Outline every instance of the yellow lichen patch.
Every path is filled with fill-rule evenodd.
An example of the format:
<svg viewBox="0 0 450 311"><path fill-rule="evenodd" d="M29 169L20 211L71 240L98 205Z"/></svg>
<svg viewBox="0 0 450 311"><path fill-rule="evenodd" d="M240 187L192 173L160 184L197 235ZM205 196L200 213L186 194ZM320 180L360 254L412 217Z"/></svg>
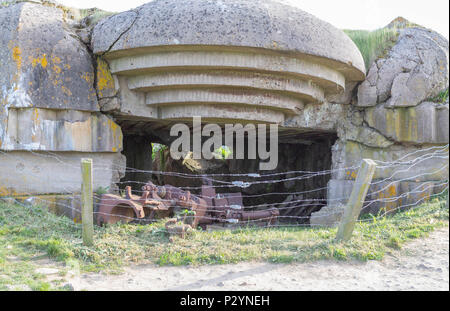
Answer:
<svg viewBox="0 0 450 311"><path fill-rule="evenodd" d="M113 120L109 119L109 125L112 131L115 133L116 129L117 131L118 126Z"/></svg>
<svg viewBox="0 0 450 311"><path fill-rule="evenodd" d="M93 81L93 74L89 73L85 72L87 73L82 74L81 77L84 80L89 83L92 83Z"/></svg>
<svg viewBox="0 0 450 311"><path fill-rule="evenodd" d="M346 173L348 178L355 179L356 179L357 175L358 174L354 171L347 171L347 173Z"/></svg>
<svg viewBox="0 0 450 311"><path fill-rule="evenodd" d="M44 68L46 68L48 63L46 58L44 53L44 57L43 55L41 62L41 66Z"/></svg>
<svg viewBox="0 0 450 311"><path fill-rule="evenodd" d="M95 99L96 99L97 95L93 87L94 77L95 76L91 73L85 72L87 73L82 74L81 77L84 80L89 84L89 89L88 100Z"/></svg>
<svg viewBox="0 0 450 311"><path fill-rule="evenodd" d="M417 141L419 132L418 133L417 123L418 125L417 118L416 109L414 108L410 108L405 111L407 119L406 121L407 126L407 130L406 139L409 141Z"/></svg>
<svg viewBox="0 0 450 311"><path fill-rule="evenodd" d="M22 67L22 53L19 47L17 46L16 46L12 48L12 55L13 59L16 64L17 68L17 72L13 79L15 83L14 89L17 90L18 88L18 86L17 82L19 81L19 77ZM10 44L12 43L11 41Z"/></svg>
<svg viewBox="0 0 450 311"><path fill-rule="evenodd" d="M33 121L35 124L39 124L39 112L38 108L35 108L33 112Z"/></svg>
<svg viewBox="0 0 450 311"><path fill-rule="evenodd" d="M21 195L14 190L14 189L4 186L0 186L0 197L12 196L14 197L19 195Z"/></svg>
<svg viewBox="0 0 450 311"><path fill-rule="evenodd" d="M389 212L395 209L397 204L397 200L393 201L386 200L384 199L391 199L395 197L396 197L397 191L397 185L394 184L390 186L385 190L379 193L378 198L381 201L385 200L384 204L383 203L384 207L382 209L383 212Z"/></svg>
<svg viewBox="0 0 450 311"><path fill-rule="evenodd" d="M391 185L387 190L388 196L389 197L391 198L396 196L397 192L397 190L395 185Z"/></svg>
<svg viewBox="0 0 450 311"><path fill-rule="evenodd" d="M45 70L46 66L47 68L48 62L46 54L41 55L43 56L37 58L33 58L31 63L32 63L33 68L37 66L39 63Z"/></svg>
<svg viewBox="0 0 450 311"><path fill-rule="evenodd" d="M53 70L56 74L60 74L62 70L59 66L55 65L53 66Z"/></svg>
<svg viewBox="0 0 450 311"><path fill-rule="evenodd" d="M97 62L97 88L100 97L103 97L103 93L106 91L114 91L115 87L113 78L108 66L108 65L105 61L98 57Z"/></svg>
<svg viewBox="0 0 450 311"><path fill-rule="evenodd" d="M60 58L55 56L56 57L52 57L52 62L55 64L60 64L61 63L61 59Z"/></svg>
<svg viewBox="0 0 450 311"><path fill-rule="evenodd" d="M13 48L13 59L16 63L18 71L20 71L22 66L22 57L21 55L22 53L19 47L17 46Z"/></svg>
<svg viewBox="0 0 450 311"><path fill-rule="evenodd" d="M72 92L67 88L65 86L61 86L61 88L64 94L66 94L68 96L72 96Z"/></svg>
<svg viewBox="0 0 450 311"><path fill-rule="evenodd" d="M122 138L123 140L122 134L120 128L113 120L109 119L108 120L108 125L112 132L113 136L113 143L112 152L117 152L118 150L117 145L121 150L122 146Z"/></svg>

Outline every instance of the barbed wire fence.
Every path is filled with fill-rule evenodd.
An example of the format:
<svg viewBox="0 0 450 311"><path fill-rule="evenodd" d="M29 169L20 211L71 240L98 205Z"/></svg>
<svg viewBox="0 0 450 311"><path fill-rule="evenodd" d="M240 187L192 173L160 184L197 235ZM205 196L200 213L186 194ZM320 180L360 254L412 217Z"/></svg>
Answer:
<svg viewBox="0 0 450 311"><path fill-rule="evenodd" d="M312 211L317 211L324 207L329 207L320 217L331 217L342 216L342 208L337 207L344 205L347 209L354 208L348 205L352 191L345 191L339 196L322 196L328 190L328 186L296 191L276 192L265 192L254 194L241 194L241 199L252 199L281 198L272 203L239 205L212 203L216 200L223 199L223 193L243 191L257 185L269 185L294 181L308 180L321 176L332 177L346 172L360 170L360 165L342 168L319 171L294 171L269 173L209 174L193 174L138 169L126 167L125 172L148 174L156 176L170 176L206 184L214 195L202 195L203 186L189 186L177 187L183 194L188 193L207 202L201 206L208 211L203 215L190 215L192 219L200 218L212 227L217 224L226 228L235 228L239 226L257 226L261 228L304 227L316 226L310 222ZM416 150L393 161L374 160L376 178L365 185L368 190L360 200L360 205L356 217L369 212L375 216L369 219L354 219L361 222L372 221L386 217L399 211L416 207L436 197L442 197L446 192L448 201L448 173L449 145ZM81 231L83 202L82 183L80 164L75 162L69 156L43 151L32 151L17 153L0 151L0 157L19 163L16 167L11 169L15 173L13 178L22 184L36 185L25 190L15 191L13 184L9 188L0 182L0 201L20 205L28 209L34 215L40 217L34 206L43 206L56 213L70 218L74 221L70 225L75 230ZM92 215L94 223L99 224L98 219L104 217L128 223L149 224L158 221L158 218L149 218L137 214L132 207L123 205L120 207L130 210L121 213L103 212L99 207L107 185L102 185L99 176L109 175L112 170L124 170L119 164L94 163L92 169L93 183L104 191L95 190L87 194L92 197L93 205ZM130 180L122 180L115 183L116 188L113 192L122 199L127 199L122 189L131 183L143 186L133 190L135 201L147 192L146 182ZM215 215L225 210L242 213L278 211L276 218L272 215L255 219L248 217L218 219ZM27 170L18 165L27 162L27 154L41 159L40 170L32 168ZM57 185L55 193L39 193L41 186L50 182ZM175 205L174 200L157 197L160 204ZM175 206L177 211L184 211L186 206ZM51 172L67 171L67 175L55 174ZM158 230L169 234L167 227ZM344 180L354 184L356 178ZM187 218L178 214L178 221ZM116 207L104 202L104 207ZM353 184L348 190L356 191ZM57 222L55 218L46 218L50 221ZM307 196L316 193L320 195L313 197ZM165 216L172 217L177 215L173 213ZM154 243L143 240L143 243Z"/></svg>

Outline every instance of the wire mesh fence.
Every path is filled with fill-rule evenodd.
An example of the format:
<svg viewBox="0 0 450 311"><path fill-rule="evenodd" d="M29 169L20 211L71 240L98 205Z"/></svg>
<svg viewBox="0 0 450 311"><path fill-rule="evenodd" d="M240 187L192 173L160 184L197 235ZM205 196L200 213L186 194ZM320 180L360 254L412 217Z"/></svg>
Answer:
<svg viewBox="0 0 450 311"><path fill-rule="evenodd" d="M318 171L294 171L261 173L217 174L192 174L151 170L140 170L111 163L107 165L94 161L93 172L93 222L99 226L117 223L151 224L166 219L173 220L159 231L169 233L186 230L187 226L204 229L233 228L254 226L266 228L321 226L310 221L315 212L321 211L321 217L339 218L350 197L351 191L343 191L338 195L330 195L329 187L306 188L283 192L262 191L255 193L245 191L255 186L308 180L321 176L331 177L345 172L358 170L360 166L354 166ZM368 213L374 217L361 219L361 222L373 221L406 209L416 207L436 197L441 197L448 192L448 145L430 147L407 154L393 161L374 160L376 167L375 175L379 177L370 182L369 189L362 203L361 215ZM14 175L5 176L0 184L0 200L12 204L17 204L27 208L32 213L36 213L35 206L42 206L53 212L72 219L71 225L79 231L82 218L81 179L80 165L67 156L50 152L28 152L41 160L39 168L27 168L22 164L27 162L27 155L0 151L0 158L13 159L18 163L12 170ZM197 182L196 186L184 186L158 185L154 183L156 179L146 182L122 179L109 185L115 170L139 173L154 176L169 176ZM53 186L54 194L43 191L50 182ZM248 204L254 198L267 203ZM345 180L351 186L355 177ZM21 185L18 190L14 182Z"/></svg>

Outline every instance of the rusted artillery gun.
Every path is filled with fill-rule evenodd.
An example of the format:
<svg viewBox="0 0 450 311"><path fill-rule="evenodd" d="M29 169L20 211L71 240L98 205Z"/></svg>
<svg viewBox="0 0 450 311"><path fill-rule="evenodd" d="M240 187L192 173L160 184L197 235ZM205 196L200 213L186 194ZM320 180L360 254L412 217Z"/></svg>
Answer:
<svg viewBox="0 0 450 311"><path fill-rule="evenodd" d="M151 222L157 219L172 217L176 208L182 208L194 211L199 216L195 218L192 225L196 227L200 218L204 215L207 207L205 201L189 192L169 185L163 186L157 186L150 182L142 187L142 196L132 194L132 190L130 186L125 187L125 197L112 194L103 194L99 207L97 211L97 225L110 224L120 222L134 222L138 221L145 222Z"/></svg>
<svg viewBox="0 0 450 311"><path fill-rule="evenodd" d="M241 193L221 194L216 194L213 187L205 185L202 188L202 194L197 196L170 185L161 186L157 186L150 182L142 187L142 196L132 195L132 190L129 186L125 188L125 197L111 194L107 194L103 195L97 212L97 225L117 223L115 222L152 222L154 220L173 216L177 210L186 210L194 212L192 216L185 216L183 220L193 228L202 227L204 230L208 225L217 224L237 224L242 222L257 221L269 224L273 224L279 215L279 211L275 209L260 211L244 211Z"/></svg>

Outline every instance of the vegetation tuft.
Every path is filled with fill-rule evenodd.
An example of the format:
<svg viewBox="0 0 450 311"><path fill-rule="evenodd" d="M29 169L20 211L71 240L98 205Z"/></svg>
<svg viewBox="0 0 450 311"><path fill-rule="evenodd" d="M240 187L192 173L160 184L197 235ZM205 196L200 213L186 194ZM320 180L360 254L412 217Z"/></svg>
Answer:
<svg viewBox="0 0 450 311"><path fill-rule="evenodd" d="M439 93L436 97L429 99L430 101L435 103L444 104L448 103L449 97L449 90L447 87L447 89Z"/></svg>
<svg viewBox="0 0 450 311"><path fill-rule="evenodd" d="M85 18L89 17L89 23L90 25L94 25L96 24L103 19L118 13L116 12L110 12L95 8L91 8L89 9L79 9L78 11L78 15L76 18L77 20L81 20Z"/></svg>
<svg viewBox="0 0 450 311"><path fill-rule="evenodd" d="M393 28L384 28L373 31L357 30L344 30L345 33L352 39L359 49L364 59L367 71L368 70L374 61L387 55L387 54L392 48L398 40L399 33L397 29Z"/></svg>

